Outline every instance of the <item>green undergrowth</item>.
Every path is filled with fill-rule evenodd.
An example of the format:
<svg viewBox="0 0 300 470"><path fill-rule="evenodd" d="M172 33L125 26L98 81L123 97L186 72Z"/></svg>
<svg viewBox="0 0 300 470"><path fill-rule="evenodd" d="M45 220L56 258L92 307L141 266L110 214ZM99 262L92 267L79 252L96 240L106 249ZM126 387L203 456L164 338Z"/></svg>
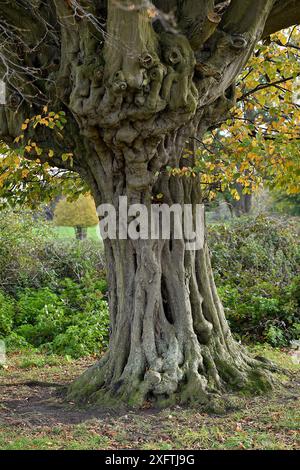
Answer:
<svg viewBox="0 0 300 470"><path fill-rule="evenodd" d="M236 337L244 342L266 342L276 347L288 346L290 342L300 338L300 247L299 240L300 224L299 219L288 219L261 215L256 217L243 217L230 222L213 224L209 225L209 244L212 255L212 262L216 283L230 326Z"/></svg>

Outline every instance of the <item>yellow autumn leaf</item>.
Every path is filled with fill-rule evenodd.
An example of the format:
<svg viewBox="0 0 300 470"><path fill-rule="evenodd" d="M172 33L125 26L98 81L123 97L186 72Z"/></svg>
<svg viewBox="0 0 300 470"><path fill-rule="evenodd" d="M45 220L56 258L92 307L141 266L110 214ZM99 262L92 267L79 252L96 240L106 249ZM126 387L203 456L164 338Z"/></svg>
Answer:
<svg viewBox="0 0 300 470"><path fill-rule="evenodd" d="M29 170L26 169L22 171L22 178L26 178L28 175L29 174Z"/></svg>

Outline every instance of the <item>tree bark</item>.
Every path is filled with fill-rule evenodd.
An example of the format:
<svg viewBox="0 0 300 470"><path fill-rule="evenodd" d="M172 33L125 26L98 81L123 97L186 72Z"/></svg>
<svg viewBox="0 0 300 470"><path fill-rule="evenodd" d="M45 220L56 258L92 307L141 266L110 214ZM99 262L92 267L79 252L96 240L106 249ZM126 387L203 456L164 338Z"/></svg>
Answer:
<svg viewBox="0 0 300 470"><path fill-rule="evenodd" d="M73 228L75 229L75 233L76 239L81 240L83 240L87 238L87 229L86 227L78 226Z"/></svg>
<svg viewBox="0 0 300 470"><path fill-rule="evenodd" d="M233 200L232 203L231 202L234 214L236 217L240 217L244 215L249 215L251 211L252 207L252 194L244 194L243 191L243 186L237 182L236 187L240 198L238 199L240 200Z"/></svg>

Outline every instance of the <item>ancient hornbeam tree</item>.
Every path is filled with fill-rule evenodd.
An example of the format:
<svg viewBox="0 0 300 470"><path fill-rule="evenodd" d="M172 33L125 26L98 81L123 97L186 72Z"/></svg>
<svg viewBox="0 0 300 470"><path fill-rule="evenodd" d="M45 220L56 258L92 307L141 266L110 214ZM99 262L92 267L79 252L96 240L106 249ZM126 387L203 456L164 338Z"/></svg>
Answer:
<svg viewBox="0 0 300 470"><path fill-rule="evenodd" d="M118 211L119 196L127 196L129 204L142 203L149 206L159 193L165 204L201 204L200 176L180 178L171 170L184 167L183 150L194 147L195 142L207 129L217 126L235 102L235 79L245 65L257 42L275 32L300 21L300 0L156 0L0 0L0 70L7 89L6 105L1 107L0 117L1 139L10 144L20 133L21 124L33 115L39 115L43 107L66 113L67 121L64 132L44 126L23 130L42 149L52 148L54 152L40 152L39 161L69 169L71 160L59 158L60 153L73 154L73 167L88 184L97 203L112 203ZM200 250L187 251L183 240L105 240L105 246L110 292L111 333L109 350L102 359L70 386L69 397L101 403L124 402L140 405L147 398L162 404L195 401L206 403L214 396L233 387L267 388L271 381L263 363L250 357L232 338L216 289L210 263L209 251L205 239ZM29 144L26 158L37 158Z"/></svg>

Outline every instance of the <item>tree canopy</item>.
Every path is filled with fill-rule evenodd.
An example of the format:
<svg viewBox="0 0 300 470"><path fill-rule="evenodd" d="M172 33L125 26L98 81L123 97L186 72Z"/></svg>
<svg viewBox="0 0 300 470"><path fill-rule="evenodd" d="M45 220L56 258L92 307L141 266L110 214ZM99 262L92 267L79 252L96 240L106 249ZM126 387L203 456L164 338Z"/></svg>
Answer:
<svg viewBox="0 0 300 470"><path fill-rule="evenodd" d="M85 166L83 149L84 141L75 129L78 113L72 106L77 95L84 97L92 74L95 92L94 101L101 95L98 84L103 81L103 67L106 62L104 45L109 42L113 51L121 52L125 39L117 30L115 38L108 22L109 8L113 8L114 2L83 0L57 1L23 0L5 1L0 2L1 30L0 72L7 86L7 108L1 107L1 136L8 142L19 135L19 129L26 119L40 115L42 108L51 102L51 108L68 113L67 131L62 138L58 128L54 136L45 128L35 129L35 141L39 141L40 147L53 148L54 155L44 154L42 160L70 170L70 161L63 161L55 155L74 154L74 167L82 166L82 174ZM300 17L299 1L295 0L267 1L244 1L242 7L239 1L174 1L162 2L125 1L123 9L131 15L145 7L146 18L151 20L159 33L162 29L185 34L197 56L195 66L196 78L201 84L199 104L202 108L209 105L229 86L260 37L267 38L273 33L298 22ZM79 35L90 41L90 47L98 46L97 59L90 50L85 52L84 65L80 57ZM235 38L232 44L223 37L223 46L215 47L219 35L218 30L233 33ZM211 83L215 81L214 70L220 74L226 71L226 79L215 86L213 92L207 93ZM208 48L203 50L203 44L213 37ZM76 55L79 61L75 72L73 59ZM137 43L133 54L140 54ZM232 50L226 58L227 50ZM30 159L30 151L25 154ZM249 39L243 38L244 33Z"/></svg>
<svg viewBox="0 0 300 470"><path fill-rule="evenodd" d="M91 195L80 195L76 201L67 201L66 199L62 199L58 202L54 211L54 224L58 226L81 227L89 227L94 226L98 224L98 218L94 201Z"/></svg>

